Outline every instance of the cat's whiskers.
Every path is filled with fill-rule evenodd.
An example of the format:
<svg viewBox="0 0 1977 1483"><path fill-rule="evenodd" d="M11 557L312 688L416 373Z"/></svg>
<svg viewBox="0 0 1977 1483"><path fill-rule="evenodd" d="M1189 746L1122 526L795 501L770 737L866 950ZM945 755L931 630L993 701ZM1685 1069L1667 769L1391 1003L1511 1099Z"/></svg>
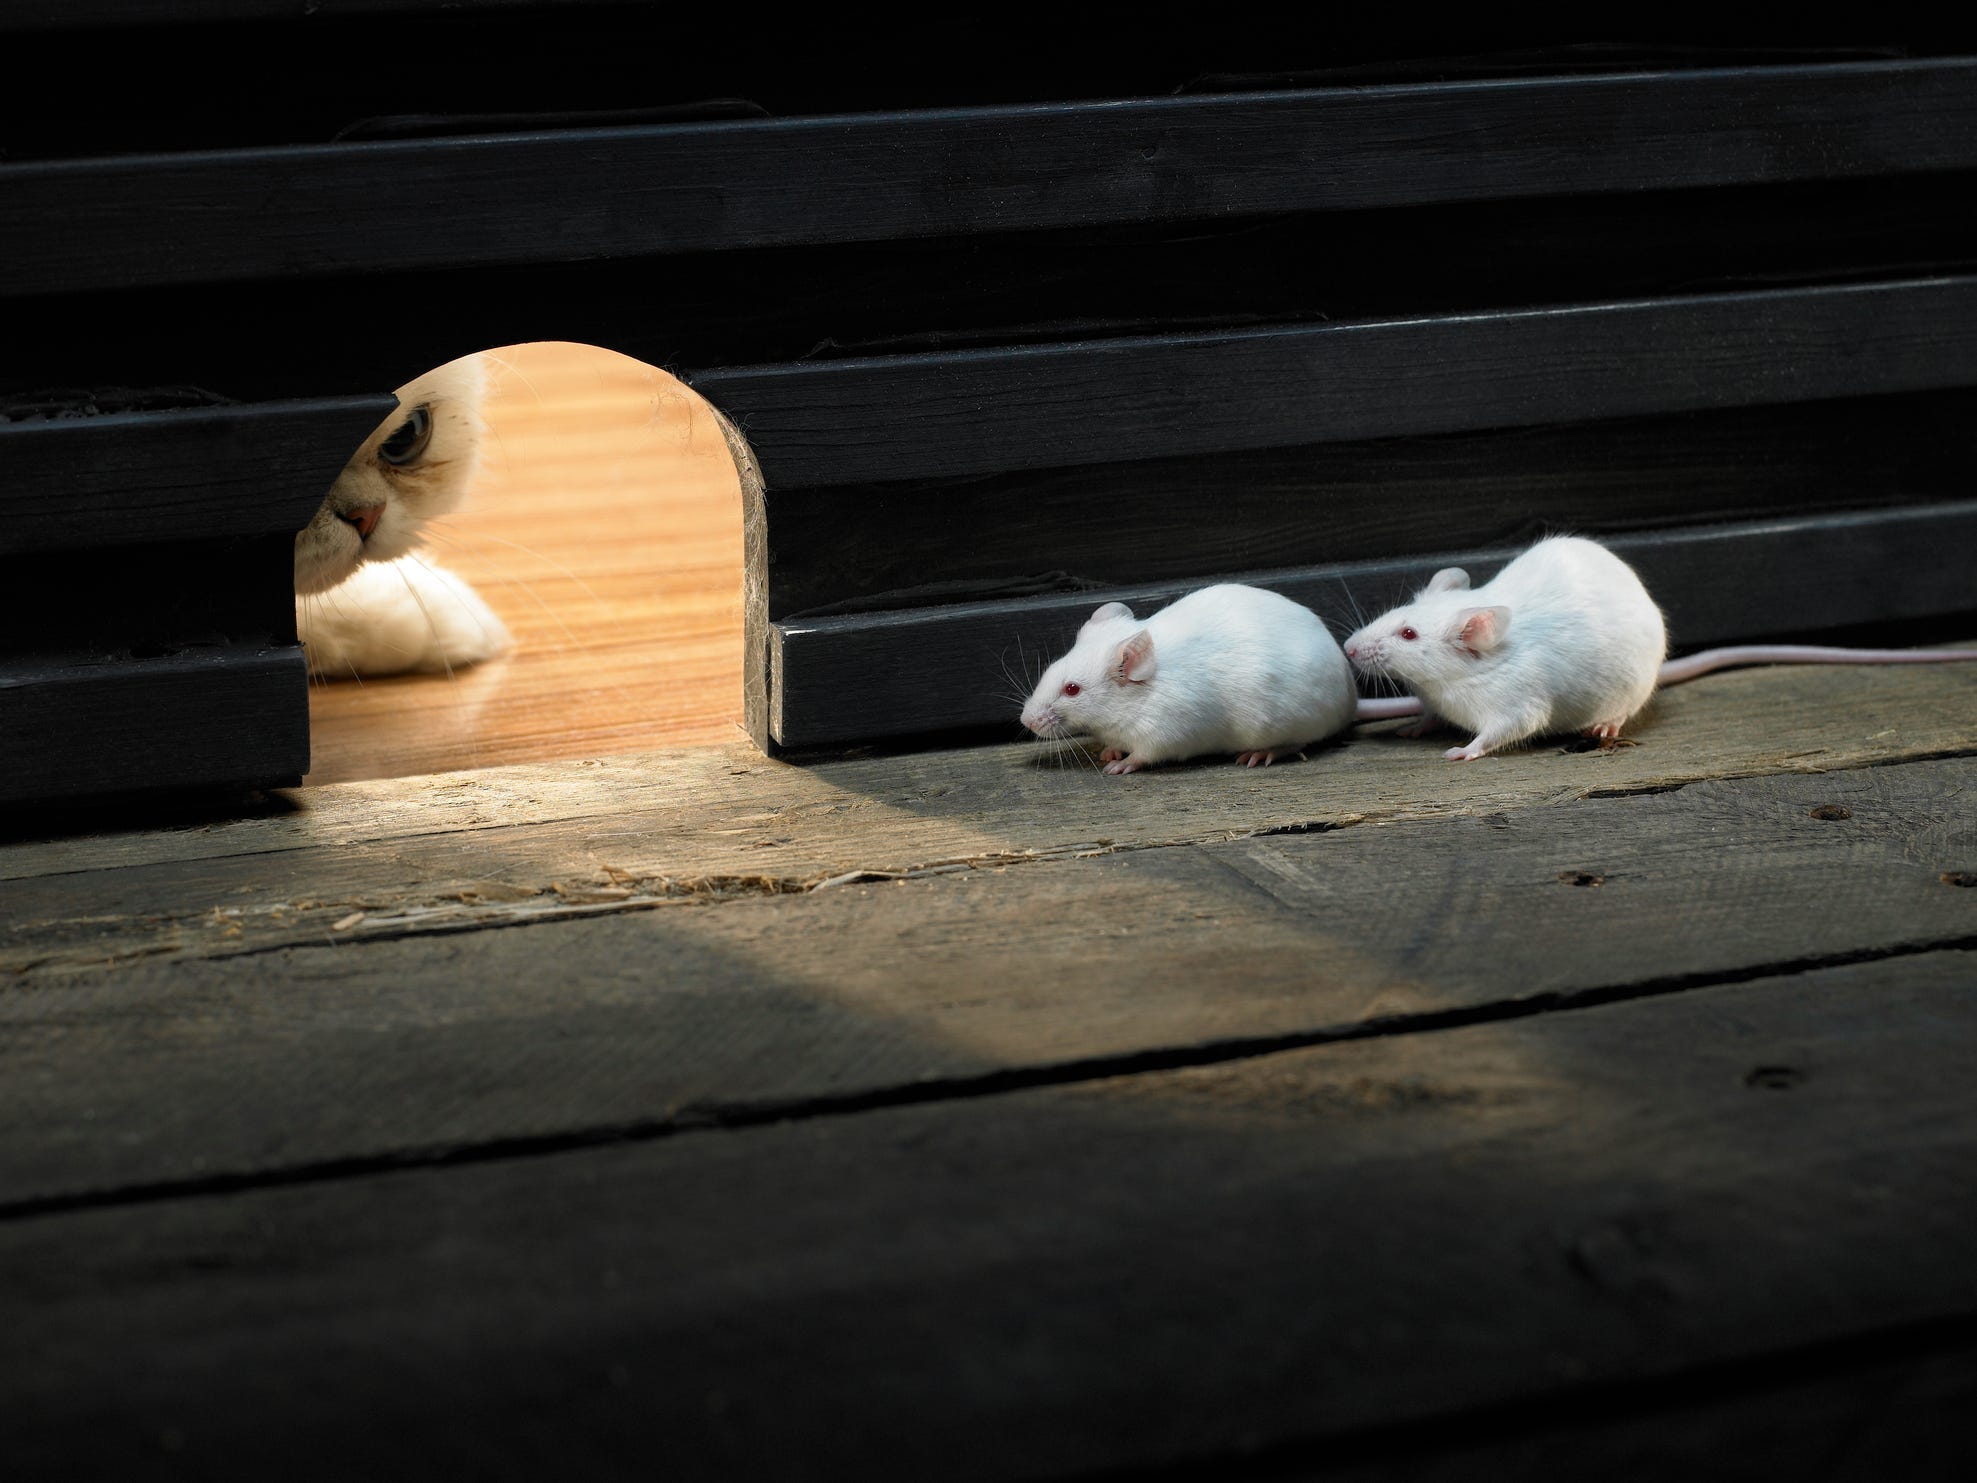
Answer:
<svg viewBox="0 0 1977 1483"><path fill-rule="evenodd" d="M436 534L457 540L464 538L479 541L490 541L513 549L540 561L573 582L595 601L604 601L592 587L573 571L542 552L484 530L475 530L470 534L448 525L442 518L427 522L424 531L428 537Z"/></svg>
<svg viewBox="0 0 1977 1483"><path fill-rule="evenodd" d="M426 620L428 629L436 638L439 634L439 629L433 620L431 612L420 593L407 575L402 565L394 563L393 568L407 592ZM443 644L436 650L449 681L456 678ZM420 561L421 568L432 570Z"/></svg>
<svg viewBox="0 0 1977 1483"><path fill-rule="evenodd" d="M461 599L458 605L472 620L484 639L490 636L490 631L480 612L476 611L473 605ZM414 563L431 575L440 586L445 587L441 574L421 557L417 551L412 551L403 559ZM432 624L430 613L420 601L421 612L426 614L429 630L433 632L435 638L440 637ZM401 568L400 574L410 591L411 583L404 576ZM415 601L419 595L414 591ZM444 588L451 594L451 588Z"/></svg>
<svg viewBox="0 0 1977 1483"><path fill-rule="evenodd" d="M336 587L298 597L306 612L322 612L327 608L342 616L343 608L335 601ZM309 684L323 686L342 682L341 677L332 675L307 656L305 650L305 672ZM364 683L364 676L346 655L345 664L349 671L349 677L361 687Z"/></svg>
<svg viewBox="0 0 1977 1483"><path fill-rule="evenodd" d="M548 600L525 578L509 574L513 569L472 548L489 541L540 561L573 582L583 592L602 605L607 601L580 577L540 551L482 530L468 531L436 519L427 523L422 533L427 543L444 551L472 552L475 563L497 574L492 578L501 585L519 590L565 638L564 652L581 655L589 647ZM626 714L648 717L662 716L664 712L651 710L653 698L649 688L635 689L591 675L593 687L621 702Z"/></svg>
<svg viewBox="0 0 1977 1483"><path fill-rule="evenodd" d="M558 612L526 579L508 574L511 569L487 560L483 554L475 553L476 562L499 570L495 580L505 586L516 589L530 600L562 634L570 650L581 650L584 646L582 641ZM531 555L540 555L523 546L478 531L470 535L457 529L439 529L439 522L430 522L423 532L427 544L445 550L471 551L475 544L485 538ZM572 577L593 599L604 601L580 579Z"/></svg>

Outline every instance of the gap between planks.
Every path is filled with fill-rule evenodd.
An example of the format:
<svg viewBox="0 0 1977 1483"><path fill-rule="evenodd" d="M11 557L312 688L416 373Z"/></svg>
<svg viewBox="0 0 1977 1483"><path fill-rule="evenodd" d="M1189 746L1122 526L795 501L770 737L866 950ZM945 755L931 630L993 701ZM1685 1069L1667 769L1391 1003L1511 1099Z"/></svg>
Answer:
<svg viewBox="0 0 1977 1483"><path fill-rule="evenodd" d="M1277 835L1070 862L1059 867L762 899L724 912L626 914L536 930L297 948L278 958L156 960L0 996L0 1181L26 1210L147 1186L169 1195L314 1170L339 1178L412 1162L446 1162L734 1127L1271 1056L1289 1049L1532 1017L1858 963L1935 960L1977 946L1969 812L1956 807L1974 764L1938 761L1832 775L1713 782L1673 793L1319 835Z"/></svg>
<svg viewBox="0 0 1977 1483"><path fill-rule="evenodd" d="M277 1169L222 1171L187 1178L0 1201L0 1222L167 1201L221 1197L246 1191L357 1180L406 1170L516 1161L702 1133L743 1131L793 1122L987 1098L1054 1088L1069 1088L1126 1077L1226 1066L1352 1042L1439 1033L1548 1015L1591 1011L1692 992L1759 984L1828 970L1914 959L1931 964L1947 954L1977 954L1977 936L1757 965L1733 971L1673 976L1570 992L1557 992L1436 1013L1391 1016L1296 1034L1253 1037L897 1084L837 1096L708 1106L623 1125L571 1128L552 1133L442 1146L410 1147Z"/></svg>
<svg viewBox="0 0 1977 1483"><path fill-rule="evenodd" d="M304 789L251 815L148 830L0 843L8 931L0 943L0 977L116 964L149 955L196 956L588 916L693 901L731 901L855 879L904 877L1249 836L1452 817L1665 790L1712 778L1838 771L1977 752L1977 665L1864 670L1768 669L1717 675L1659 697L1626 748L1570 754L1553 746L1458 766L1439 761L1440 741L1407 742L1376 726L1294 764L1251 770L1215 761L1110 780L1080 767L1048 768L1038 747L988 747L797 766L767 759L744 744Z"/></svg>
<svg viewBox="0 0 1977 1483"><path fill-rule="evenodd" d="M1936 962L1924 973L1867 965L1616 1009L1313 1050L1264 1065L1196 1068L973 1103L789 1125L751 1137L589 1150L519 1168L494 1164L11 1223L0 1228L9 1270L36 1274L18 1310L12 1379L24 1457L155 1455L161 1419L181 1427L195 1455L250 1468L267 1449L298 1449L342 1476L385 1461L378 1429L347 1426L353 1410L452 1434L498 1432L506 1476L535 1476L572 1443L649 1471L654 1436L679 1476L765 1476L794 1456L809 1477L871 1477L870 1417L898 1474L990 1477L1157 1465L1487 1408L1964 1323L1977 1305L1968 1263L1970 1110L1962 1086L1974 1011L1964 962ZM1767 1067L1801 1072L1791 1090L1752 1078Z"/></svg>

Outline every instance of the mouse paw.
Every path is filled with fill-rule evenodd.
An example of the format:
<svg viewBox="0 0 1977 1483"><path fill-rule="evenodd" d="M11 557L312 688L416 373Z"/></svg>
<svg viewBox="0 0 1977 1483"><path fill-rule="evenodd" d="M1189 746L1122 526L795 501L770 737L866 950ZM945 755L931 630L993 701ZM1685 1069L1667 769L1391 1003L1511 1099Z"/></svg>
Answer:
<svg viewBox="0 0 1977 1483"><path fill-rule="evenodd" d="M1103 770L1107 775L1121 775L1142 770L1147 764L1134 757L1119 754L1106 764Z"/></svg>
<svg viewBox="0 0 1977 1483"><path fill-rule="evenodd" d="M1099 752L1099 760L1104 763L1112 763L1124 759L1128 754L1124 749L1113 747L1106 747Z"/></svg>
<svg viewBox="0 0 1977 1483"><path fill-rule="evenodd" d="M1271 765L1276 756L1274 750L1253 750L1237 754L1236 761L1239 765L1250 767Z"/></svg>
<svg viewBox="0 0 1977 1483"><path fill-rule="evenodd" d="M1420 738L1440 729L1443 723L1438 717L1425 716L1397 729L1393 734L1403 738Z"/></svg>
<svg viewBox="0 0 1977 1483"><path fill-rule="evenodd" d="M1466 747L1450 749L1443 754L1443 761L1463 761L1474 760L1488 755L1488 748L1478 743L1473 742Z"/></svg>
<svg viewBox="0 0 1977 1483"><path fill-rule="evenodd" d="M1582 733L1586 737L1598 739L1614 739L1620 737L1622 721L1617 720L1598 722L1584 729Z"/></svg>

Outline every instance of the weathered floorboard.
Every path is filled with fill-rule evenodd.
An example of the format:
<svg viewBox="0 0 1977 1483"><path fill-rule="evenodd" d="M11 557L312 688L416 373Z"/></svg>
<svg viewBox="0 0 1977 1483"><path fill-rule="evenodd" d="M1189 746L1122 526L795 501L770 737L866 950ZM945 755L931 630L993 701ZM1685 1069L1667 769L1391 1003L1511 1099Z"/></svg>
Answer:
<svg viewBox="0 0 1977 1483"><path fill-rule="evenodd" d="M1077 853L1097 854L1282 829L1478 813L1605 792L1645 791L1720 776L1817 772L1977 750L1977 664L1876 668L1746 670L1714 676L1663 693L1632 730L1639 746L1571 754L1550 746L1459 767L1440 761L1441 740L1404 741L1373 729L1294 764L1251 771L1221 760L1116 779L1041 747L980 748L792 767L739 746L306 789L287 808L185 828L0 843L0 968L16 973L65 969L150 955L204 955L620 911L727 894L806 889L846 873L985 868Z"/></svg>
<svg viewBox="0 0 1977 1483"><path fill-rule="evenodd" d="M1438 1427L1403 1426L1348 1439L1276 1447L1247 1467L1221 1458L1175 1478L1239 1478L1251 1483L1548 1483L1567 1478L1599 1478L1604 1483L1661 1483L1690 1476L1726 1483L1768 1483L1781 1478L1818 1478L1823 1483L1960 1483L1969 1475L1977 1401L1977 1324L1960 1318L1806 1349L1767 1362L1705 1366L1660 1383L1622 1384L1576 1397L1570 1406L1543 1401L1467 1416Z"/></svg>
<svg viewBox="0 0 1977 1483"><path fill-rule="evenodd" d="M1549 1398L1936 1322L1977 1311L1968 1235L1977 1214L1977 1116L1967 1092L1977 1013L1968 953L1845 967L1597 1010L1303 1050L1245 1062L628 1146L6 1222L0 1229L10 1332L0 1369L17 1476L127 1476L168 1450L177 1468L298 1477L442 1468L486 1476L992 1478L1231 1457L1280 1438L1312 1440Z"/></svg>
<svg viewBox="0 0 1977 1483"><path fill-rule="evenodd" d="M110 975L43 976L0 997L0 1212L105 1197L130 1187L241 1178L363 1161L444 1160L519 1141L596 1141L863 1100L901 1100L1013 1076L1093 1076L1145 1056L1215 1059L1277 1041L1394 1031L1436 1017L1578 998L1658 994L1792 964L1905 955L1977 939L1977 815L1964 805L1977 761L1958 759L1829 774L1704 782L1682 790L1317 833L1293 833L724 901L501 931L298 948L213 961L139 962Z"/></svg>

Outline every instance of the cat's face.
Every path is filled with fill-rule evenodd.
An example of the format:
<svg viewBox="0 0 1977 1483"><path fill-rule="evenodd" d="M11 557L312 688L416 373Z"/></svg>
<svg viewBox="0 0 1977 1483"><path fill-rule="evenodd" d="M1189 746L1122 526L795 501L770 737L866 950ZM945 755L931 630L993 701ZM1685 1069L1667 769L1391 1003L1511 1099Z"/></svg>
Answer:
<svg viewBox="0 0 1977 1483"><path fill-rule="evenodd" d="M477 354L448 363L398 389L399 408L368 437L343 470L311 522L295 539L295 587L298 594L320 593L338 584L362 562L392 560L416 547L424 523L457 507L473 481L480 463L485 369Z"/></svg>

